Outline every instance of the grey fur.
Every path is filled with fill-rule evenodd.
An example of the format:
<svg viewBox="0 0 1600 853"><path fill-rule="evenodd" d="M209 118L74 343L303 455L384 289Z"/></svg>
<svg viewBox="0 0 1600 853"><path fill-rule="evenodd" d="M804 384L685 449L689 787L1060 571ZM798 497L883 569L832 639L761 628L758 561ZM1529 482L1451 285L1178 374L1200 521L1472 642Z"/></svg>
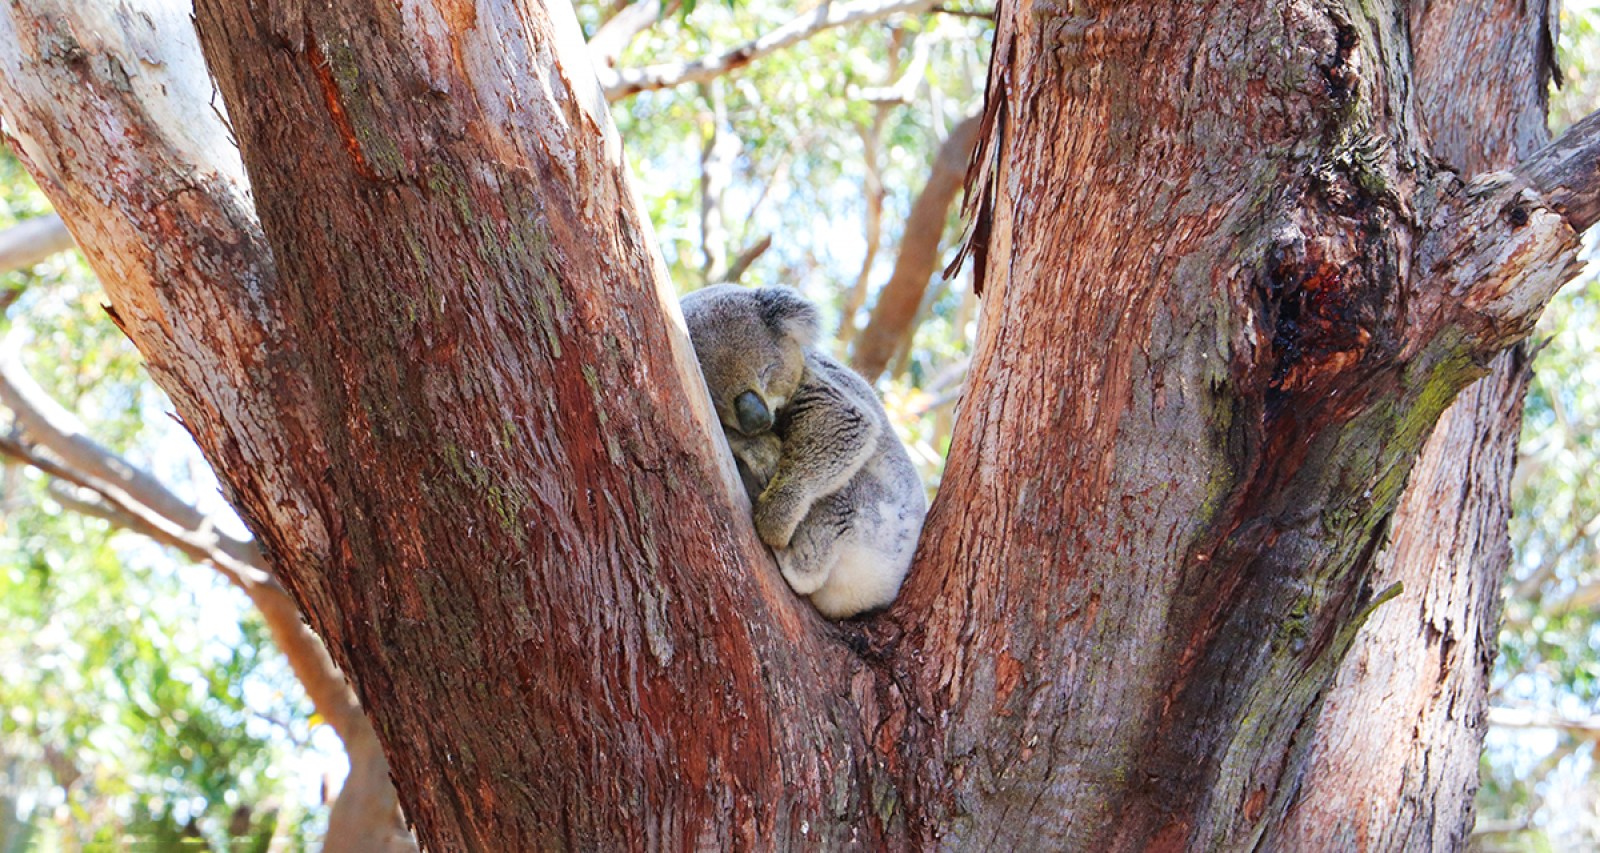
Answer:
<svg viewBox="0 0 1600 853"><path fill-rule="evenodd" d="M753 506L756 531L772 551L787 582L796 593L808 596L822 614L836 620L890 604L908 571L927 508L921 481L873 388L854 372L813 347L820 327L816 308L791 288L716 285L683 297L683 311L709 390ZM771 413L771 427L749 435L741 431L740 409L735 400L753 391ZM752 407L747 399L744 413L748 427Z"/></svg>

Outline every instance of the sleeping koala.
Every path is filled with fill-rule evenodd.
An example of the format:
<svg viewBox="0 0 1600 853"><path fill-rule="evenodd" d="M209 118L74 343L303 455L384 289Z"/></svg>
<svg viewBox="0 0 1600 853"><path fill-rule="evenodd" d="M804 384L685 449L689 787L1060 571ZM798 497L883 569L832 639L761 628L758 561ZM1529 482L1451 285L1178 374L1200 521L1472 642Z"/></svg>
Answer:
<svg viewBox="0 0 1600 853"><path fill-rule="evenodd" d="M823 615L837 620L891 603L909 568L926 511L926 499L920 479L873 389L857 374L813 347L821 324L816 308L793 289L782 287L749 288L717 284L682 298L682 309L700 365L753 507L756 531L773 552L784 577L796 594L807 595Z"/></svg>

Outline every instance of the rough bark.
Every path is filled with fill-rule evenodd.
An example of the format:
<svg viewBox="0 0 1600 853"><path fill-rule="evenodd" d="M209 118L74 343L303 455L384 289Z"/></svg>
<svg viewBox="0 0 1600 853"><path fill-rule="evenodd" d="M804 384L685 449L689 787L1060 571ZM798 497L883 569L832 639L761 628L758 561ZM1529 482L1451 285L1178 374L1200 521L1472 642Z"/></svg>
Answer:
<svg viewBox="0 0 1600 853"><path fill-rule="evenodd" d="M758 548L620 155L569 10L520 5L276 3L258 7L203 0L195 17L246 164L274 266L176 268L165 283L138 271L111 294L130 333L148 354L286 583L366 699L420 838L435 850L888 848L1149 850L1271 848L1306 758L1320 700L1362 620L1383 596L1369 584L1375 557L1411 466L1439 414L1496 353L1526 333L1542 303L1571 270L1575 229L1539 196L1538 168L1465 180L1428 159L1407 90L1407 48L1392 10L1357 19L1315 3L1122 6L1082 20L1049 5L1003 9L979 156L993 225L984 323L947 474L906 592L884 617L831 627L791 596ZM59 125L100 105L68 99L15 117L31 161L103 273L119 271L89 213L131 216L126 240L165 229L182 251L195 223L161 216L218 200L194 175L163 193L78 172L77 149L104 143L106 124ZM78 74L104 60L56 28L27 24L17 52L47 73ZM255 231L224 219L209 244L226 254ZM88 205L111 188L137 196L132 212Z"/></svg>
<svg viewBox="0 0 1600 853"><path fill-rule="evenodd" d="M855 710L837 695L806 689L841 667L844 650L770 569L734 496L736 479L718 437L648 230L642 222L569 9L559 27L540 9L515 7L197 8L197 17L252 180L265 238L241 205L243 184L218 188L206 172L163 170L142 159L158 92L122 85L145 60L35 6L15 10L8 78L54 77L41 98L5 93L23 150L106 280L117 313L213 462L285 582L358 686L390 753L409 810L433 849L546 849L556 837L615 847L727 845L861 832L838 817L860 811L866 756L861 735L829 722ZM130 264L128 248L170 240L148 265ZM47 102L63 77L80 93L61 106ZM203 164L215 141L180 152Z"/></svg>
<svg viewBox="0 0 1600 853"><path fill-rule="evenodd" d="M1445 414L1422 453L1395 514L1392 537L1374 567L1374 586L1402 583L1406 592L1375 613L1352 647L1323 710L1311 759L1283 832L1284 844L1297 850L1330 845L1348 851L1453 851L1462 849L1472 828L1479 753L1487 725L1487 692L1498 645L1500 588L1511 557L1506 527L1510 509L1510 480L1520 433L1522 402L1529 375L1525 357L1515 350L1496 360L1488 376L1471 386ZM1543 4L1434 2L1412 6L1409 27L1416 72L1413 78L1432 156L1468 174L1508 167L1545 145L1545 88L1550 70L1548 9Z"/></svg>
<svg viewBox="0 0 1600 853"><path fill-rule="evenodd" d="M1305 763L1321 697L1361 622L1380 598L1371 570L1411 465L1443 409L1498 351L1531 326L1530 302L1570 275L1574 228L1509 174L1469 182L1429 160L1410 93L1405 21L1393 5L1369 4L1360 18L1329 4L1175 4L1084 13L1077 4L1003 9L974 183L991 224L985 314L961 421L912 583L893 611L919 661L904 672L920 707L949 710L934 738L903 743L904 760L924 768L915 797L929 832L962 849L1271 849ZM1492 257L1526 257L1522 281L1491 284ZM1522 229L1545 216L1543 237Z"/></svg>
<svg viewBox="0 0 1600 853"><path fill-rule="evenodd" d="M1487 690L1498 643L1500 581L1511 556L1506 531L1508 489L1527 378L1527 363L1518 351L1499 358L1489 376L1470 387L1445 414L1416 467L1394 520L1395 533L1374 568L1374 584L1403 583L1404 592L1373 615L1350 651L1323 708L1315 746L1280 840L1285 849L1371 851L1462 851L1472 828L1481 744L1487 725Z"/></svg>
<svg viewBox="0 0 1600 853"><path fill-rule="evenodd" d="M255 418L254 412L294 405L293 384L275 382L266 352L293 359L293 345L258 314L258 295L276 286L275 269L247 199L248 190L222 114L211 102L211 89L188 15L169 6L124 4L115 9L45 2L13 5L0 20L0 89L12 145L77 237L116 307L113 316L141 348L153 377L168 391L217 470L233 472L222 480L230 490L250 482L294 511L304 496L278 489L274 471L293 443L281 427ZM210 550L212 560L251 594L314 702L343 740L352 766L330 816L328 849L398 853L416 848L400 818L384 755L350 688L277 583L260 576L254 546L219 539L200 516L142 473L107 459L84 435L56 430L38 405L13 397L14 408L33 435L55 436L54 448L71 467L150 511L134 516L191 553Z"/></svg>

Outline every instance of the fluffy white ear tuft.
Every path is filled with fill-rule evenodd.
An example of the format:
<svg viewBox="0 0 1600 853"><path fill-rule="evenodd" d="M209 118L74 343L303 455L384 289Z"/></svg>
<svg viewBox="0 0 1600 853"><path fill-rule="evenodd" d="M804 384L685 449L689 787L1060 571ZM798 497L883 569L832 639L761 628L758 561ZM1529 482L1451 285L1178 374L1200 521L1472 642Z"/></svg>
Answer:
<svg viewBox="0 0 1600 853"><path fill-rule="evenodd" d="M756 299L760 316L764 323L776 332L792 339L804 348L814 346L820 335L820 315L815 306L794 289L786 286L769 286L755 289L753 293Z"/></svg>

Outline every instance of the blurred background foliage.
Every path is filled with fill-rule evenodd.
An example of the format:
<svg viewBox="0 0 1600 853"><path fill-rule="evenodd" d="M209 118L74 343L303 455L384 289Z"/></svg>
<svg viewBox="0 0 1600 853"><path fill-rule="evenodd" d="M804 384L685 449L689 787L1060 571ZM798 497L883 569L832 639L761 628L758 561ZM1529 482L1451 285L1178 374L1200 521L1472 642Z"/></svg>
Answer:
<svg viewBox="0 0 1600 853"><path fill-rule="evenodd" d="M1596 233L1591 229L1588 244L1589 268L1550 303L1531 342L1538 350L1526 403L1522 443L1514 479L1511 535L1515 556L1506 585L1500 656L1491 697L1491 727L1483 756L1476 849L1489 853L1504 851L1595 853L1600 850L1600 778L1594 758L1600 730L1600 562L1600 354L1600 265L1596 265ZM1564 87L1552 89L1550 124L1556 134L1600 106L1600 3L1569 3L1563 14L1558 56L1565 75Z"/></svg>
<svg viewBox="0 0 1600 853"><path fill-rule="evenodd" d="M104 521L67 510L59 485L32 468L9 461L0 471L0 851L314 851L341 771L338 741L322 726L244 597L207 569ZM825 308L825 326L846 340L866 325L876 292L889 278L910 208L947 133L980 106L991 28L987 4L968 3L827 31L718 80L636 95L612 107L673 279L686 291L729 275L742 257L753 258L738 281L796 286ZM1600 635L1593 623L1600 596L1600 445L1594 437L1600 422L1600 283L1592 273L1567 288L1546 313L1517 480L1513 567L1474 847L1484 851L1600 851L1600 785L1593 754L1600 730ZM26 367L54 398L89 424L96 438L243 536L219 496L214 478L102 307L106 299L75 251L0 278L5 334L23 337ZM879 387L932 488L936 488L978 312L967 269L948 283L935 276L916 322ZM721 53L783 25L801 10L770 0L668 5L615 64L632 67ZM1567 86L1552 93L1552 125L1558 130L1600 105L1600 13L1590 6L1565 13L1561 53ZM0 229L49 211L13 157L0 155ZM590 36L626 3L579 1L579 19ZM948 261L960 226L951 210L937 267Z"/></svg>
<svg viewBox="0 0 1600 853"><path fill-rule="evenodd" d="M212 573L102 519L65 510L63 485L9 458L0 473L0 852L76 850L263 850L277 836L280 850L309 849L323 819L313 800L288 787L284 775L311 735L309 706L246 600ZM54 399L92 425L97 440L160 478L194 504L221 510L213 475L170 413L165 396L145 377L138 354L106 316L101 288L75 250L0 278L0 296L9 304L2 332L22 337L27 370ZM50 211L14 157L0 155L0 229Z"/></svg>

